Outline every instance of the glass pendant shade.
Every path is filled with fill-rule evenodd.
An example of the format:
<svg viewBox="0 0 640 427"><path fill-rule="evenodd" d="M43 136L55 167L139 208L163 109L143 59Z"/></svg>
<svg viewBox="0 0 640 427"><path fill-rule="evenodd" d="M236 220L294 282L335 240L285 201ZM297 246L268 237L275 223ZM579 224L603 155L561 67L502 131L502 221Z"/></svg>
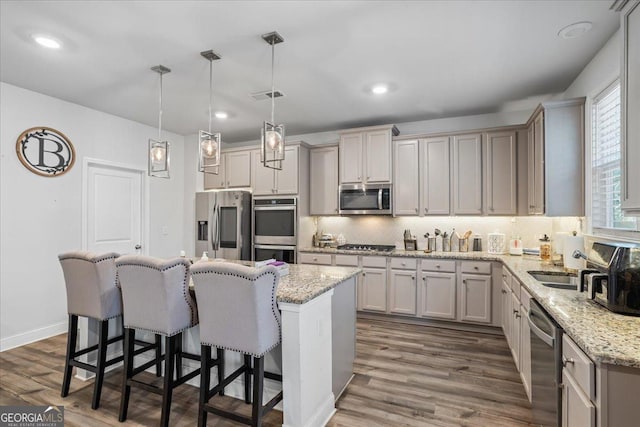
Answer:
<svg viewBox="0 0 640 427"><path fill-rule="evenodd" d="M148 173L150 176L164 178L169 178L170 158L170 145L168 141L158 141L153 139L149 139L149 152Z"/></svg>
<svg viewBox="0 0 640 427"><path fill-rule="evenodd" d="M263 124L261 135L261 161L265 167L281 170L282 168L282 161L284 160L285 150L284 151L285 143L285 128L283 124L275 125L265 121Z"/></svg>
<svg viewBox="0 0 640 427"><path fill-rule="evenodd" d="M152 177L166 178L170 178L170 145L168 141L162 141L162 134L162 79L163 74L169 73L172 70L162 65L158 65L151 68L151 70L159 74L159 98L158 121L158 140L149 139L148 152L148 175Z"/></svg>
<svg viewBox="0 0 640 427"><path fill-rule="evenodd" d="M205 173L218 174L219 172L221 148L221 133L211 133L201 130L199 133L199 171Z"/></svg>

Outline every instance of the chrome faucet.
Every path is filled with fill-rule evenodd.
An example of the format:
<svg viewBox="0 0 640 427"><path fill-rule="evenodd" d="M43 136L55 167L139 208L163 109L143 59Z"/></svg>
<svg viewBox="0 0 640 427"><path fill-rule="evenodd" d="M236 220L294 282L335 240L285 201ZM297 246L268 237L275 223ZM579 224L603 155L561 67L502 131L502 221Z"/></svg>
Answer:
<svg viewBox="0 0 640 427"><path fill-rule="evenodd" d="M573 258L577 259L582 258L586 260L588 259L587 255L585 254L581 251L577 249L572 253Z"/></svg>

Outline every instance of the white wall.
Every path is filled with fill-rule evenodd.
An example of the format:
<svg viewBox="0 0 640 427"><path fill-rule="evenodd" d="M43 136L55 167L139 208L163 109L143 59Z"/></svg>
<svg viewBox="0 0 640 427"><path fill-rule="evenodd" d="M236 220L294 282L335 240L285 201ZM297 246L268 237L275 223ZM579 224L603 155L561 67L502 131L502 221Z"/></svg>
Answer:
<svg viewBox="0 0 640 427"><path fill-rule="evenodd" d="M7 84L0 82L0 200L1 212L0 225L1 235L0 252L0 350L33 341L65 331L67 319L65 286L57 254L81 248L82 170L83 158L87 157L130 165L146 170L147 139L157 135L157 129ZM152 178L149 183L149 204L145 207L149 213L147 254L162 257L175 256L181 248L183 240L184 210L177 208L184 203L184 170L183 137L166 132L165 136L172 144L172 178L168 180ZM22 131L35 126L49 126L61 131L72 141L76 150L76 163L72 170L60 177L48 178L35 175L22 166L15 153L15 142ZM168 235L161 235L160 229L167 226Z"/></svg>

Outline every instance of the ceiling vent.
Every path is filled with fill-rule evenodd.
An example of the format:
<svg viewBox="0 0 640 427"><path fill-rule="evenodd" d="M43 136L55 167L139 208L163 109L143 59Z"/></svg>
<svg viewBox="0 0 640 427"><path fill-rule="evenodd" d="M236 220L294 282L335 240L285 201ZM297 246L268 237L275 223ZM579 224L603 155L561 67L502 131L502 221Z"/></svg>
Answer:
<svg viewBox="0 0 640 427"><path fill-rule="evenodd" d="M272 95L272 91L270 90L266 90L268 91L264 91L252 93L250 95L254 100L258 101L271 99ZM273 90L274 98L285 97L284 93L278 90Z"/></svg>

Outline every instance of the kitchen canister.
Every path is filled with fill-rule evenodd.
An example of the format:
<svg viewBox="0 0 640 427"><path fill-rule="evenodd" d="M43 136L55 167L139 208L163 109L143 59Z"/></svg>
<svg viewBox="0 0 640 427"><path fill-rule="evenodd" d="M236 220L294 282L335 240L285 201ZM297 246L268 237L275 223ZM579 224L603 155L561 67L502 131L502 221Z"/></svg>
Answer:
<svg viewBox="0 0 640 427"><path fill-rule="evenodd" d="M491 254L503 254L505 249L505 234L501 233L489 233L487 241L487 252Z"/></svg>

